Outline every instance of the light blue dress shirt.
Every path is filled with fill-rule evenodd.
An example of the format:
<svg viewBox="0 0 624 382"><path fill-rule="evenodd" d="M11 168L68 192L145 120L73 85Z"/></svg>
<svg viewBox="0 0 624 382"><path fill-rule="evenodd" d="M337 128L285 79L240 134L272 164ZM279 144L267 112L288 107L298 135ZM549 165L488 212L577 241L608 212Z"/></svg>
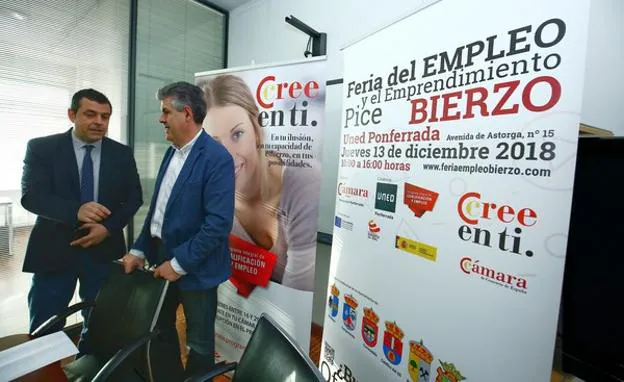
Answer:
<svg viewBox="0 0 624 382"><path fill-rule="evenodd" d="M93 145L94 147L91 152L92 162L93 160L94 180L94 201L98 202L99 180L99 172L101 160L102 148L102 140L92 143L84 142L77 137L75 133L75 128L72 128L72 141L77 163L78 165L79 179L82 179L82 166L84 157L86 152L85 145Z"/></svg>

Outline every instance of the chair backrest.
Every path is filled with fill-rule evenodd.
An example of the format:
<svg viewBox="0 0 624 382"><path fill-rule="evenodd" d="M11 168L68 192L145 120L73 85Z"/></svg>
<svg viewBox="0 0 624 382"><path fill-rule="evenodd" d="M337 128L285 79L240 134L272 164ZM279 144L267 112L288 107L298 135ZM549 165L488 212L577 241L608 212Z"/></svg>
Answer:
<svg viewBox="0 0 624 382"><path fill-rule="evenodd" d="M152 272L139 270L129 274L125 274L123 266L112 262L110 276L106 283L97 296L95 306L90 313L87 336L95 356L103 360L109 359L121 348L146 335L154 329L167 290L168 282L163 279L155 279Z"/></svg>
<svg viewBox="0 0 624 382"><path fill-rule="evenodd" d="M252 335L236 369L232 381L234 382L267 381L325 382L319 371L307 354L283 328L267 315L263 313L259 319Z"/></svg>

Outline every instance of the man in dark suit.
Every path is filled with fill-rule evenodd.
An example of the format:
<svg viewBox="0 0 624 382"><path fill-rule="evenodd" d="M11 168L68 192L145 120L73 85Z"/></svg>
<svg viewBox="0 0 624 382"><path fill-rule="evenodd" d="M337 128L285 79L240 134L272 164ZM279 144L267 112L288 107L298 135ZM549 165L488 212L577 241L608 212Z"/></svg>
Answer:
<svg viewBox="0 0 624 382"><path fill-rule="evenodd" d="M152 341L153 353L152 364L156 369L153 375L163 381L176 380L181 372L179 345L175 328L176 310L179 303L183 305L187 329L186 338L190 351L186 369L187 376L214 364L214 340L218 285L228 279L231 273L228 237L233 224L235 189L234 161L224 146L212 139L201 127L206 113L206 105L202 90L197 86L184 82L177 82L164 87L158 91L162 114L159 118L165 129L166 138L173 144L166 152L157 176L155 188L148 213L142 230L129 253L123 258L127 273L144 265L144 256L155 267L155 277L163 277L171 282L158 324L163 333L159 341Z"/></svg>
<svg viewBox="0 0 624 382"><path fill-rule="evenodd" d="M79 293L82 300L94 300L107 277L110 262L123 256L126 252L123 229L142 204L142 192L132 149L106 137L112 106L105 95L93 89L83 89L73 95L68 116L75 126L66 132L33 139L28 142L23 171L21 204L27 210L38 215L29 239L22 271L33 273L31 288L28 295L31 332L52 316L65 310L74 294L76 283L80 281ZM88 352L88 345L82 341L79 345L81 352ZM86 323L86 311L82 311ZM86 329L86 324L83 330L83 339Z"/></svg>

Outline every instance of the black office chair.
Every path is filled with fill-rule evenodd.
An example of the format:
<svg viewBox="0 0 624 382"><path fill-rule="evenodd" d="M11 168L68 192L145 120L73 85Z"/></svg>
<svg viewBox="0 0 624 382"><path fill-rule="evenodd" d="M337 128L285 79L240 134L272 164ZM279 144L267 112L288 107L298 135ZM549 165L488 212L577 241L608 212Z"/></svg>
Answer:
<svg viewBox="0 0 624 382"><path fill-rule="evenodd" d="M168 280L153 278L153 272L142 270L125 275L122 264L114 262L111 266L111 275L94 302L83 302L73 305L60 315L52 317L30 335L36 337L48 334L70 315L90 306L88 338L92 353L85 355L63 367L65 373L69 380L75 382L89 381L98 382L104 381L153 380L149 362L149 341L157 335L155 327L168 286Z"/></svg>
<svg viewBox="0 0 624 382"><path fill-rule="evenodd" d="M326 382L319 371L307 354L295 341L290 335L264 312L258 321L246 348L239 362L225 363L220 363L207 372L190 377L184 382L204 382L216 376L234 370L232 382L247 382L251 381L276 382L290 381L295 382Z"/></svg>

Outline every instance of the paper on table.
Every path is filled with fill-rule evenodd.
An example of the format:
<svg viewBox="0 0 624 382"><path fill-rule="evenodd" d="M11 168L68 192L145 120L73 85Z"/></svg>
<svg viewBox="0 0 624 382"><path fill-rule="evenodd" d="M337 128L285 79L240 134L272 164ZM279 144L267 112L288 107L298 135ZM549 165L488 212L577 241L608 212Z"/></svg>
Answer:
<svg viewBox="0 0 624 382"><path fill-rule="evenodd" d="M0 352L0 381L7 381L15 379L59 360L77 354L78 350L74 344L65 333L61 331L28 341Z"/></svg>

